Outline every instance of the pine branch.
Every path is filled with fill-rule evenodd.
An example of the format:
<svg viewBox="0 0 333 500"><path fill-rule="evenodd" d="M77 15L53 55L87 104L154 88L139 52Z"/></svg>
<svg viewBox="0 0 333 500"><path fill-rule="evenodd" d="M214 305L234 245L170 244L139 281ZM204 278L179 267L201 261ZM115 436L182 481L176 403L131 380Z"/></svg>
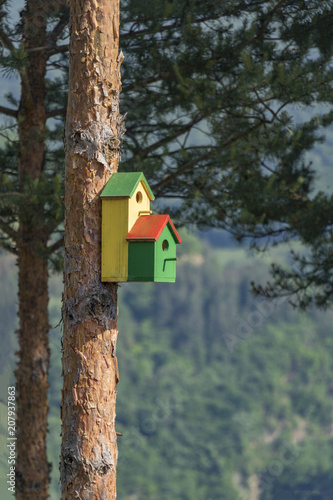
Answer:
<svg viewBox="0 0 333 500"><path fill-rule="evenodd" d="M0 198L8 196L16 196L24 198L26 196L22 193L18 192L3 192L5 193L0 193Z"/></svg>
<svg viewBox="0 0 333 500"><path fill-rule="evenodd" d="M31 53L35 52L44 51L48 49L49 47L47 44L46 46L36 47L26 49L27 54L28 53Z"/></svg>
<svg viewBox="0 0 333 500"><path fill-rule="evenodd" d="M64 237L62 237L62 238L53 244L47 247L47 250L49 254L51 254L57 250L63 247L64 243Z"/></svg>
<svg viewBox="0 0 333 500"><path fill-rule="evenodd" d="M137 31L132 27L138 23L134 23L128 31L121 33L121 38L122 40L127 38L143 36L147 34L150 35L153 33L150 27ZM165 31L172 31L175 29L179 28L183 25L184 19L183 16L180 21L177 21L172 24L167 24L163 26L160 26L158 32L159 34ZM202 17L197 19L191 20L191 25L203 23L208 21L217 20L219 16L213 16L209 15L209 16Z"/></svg>
<svg viewBox="0 0 333 500"><path fill-rule="evenodd" d="M48 34L47 39L47 44L49 47L55 45L58 39L62 32L68 24L69 20L69 12L66 8L61 14L60 18L58 22L51 32ZM67 2L63 2L63 7L65 7Z"/></svg>
<svg viewBox="0 0 333 500"><path fill-rule="evenodd" d="M13 255L18 255L18 252L16 248L12 246L8 243L0 240L0 248L2 248L9 252L10 253L15 254Z"/></svg>
<svg viewBox="0 0 333 500"><path fill-rule="evenodd" d="M267 28L269 24L272 20L274 15L279 8L289 0L282 0L278 3L277 3L269 14L262 29L260 34L255 38L258 39L262 38L267 29Z"/></svg>
<svg viewBox="0 0 333 500"><path fill-rule="evenodd" d="M156 189L160 189L167 184L175 180L179 175L183 173L187 173L191 172L195 170L195 166L199 164L199 162L208 158L212 155L210 151L208 153L206 152L198 158L194 158L193 161L188 162L179 170L169 175L161 181L153 186L155 190ZM234 142L246 136L258 128L262 125L262 120L245 131L238 134L234 134L230 135L224 143L221 149L223 149L229 146Z"/></svg>
<svg viewBox="0 0 333 500"><path fill-rule="evenodd" d="M185 133L189 130L196 124L200 122L205 116L200 114L190 122L178 129L176 131L151 145L141 151L137 156L139 159L143 159L147 157L151 152L157 149L167 143L175 139Z"/></svg>
<svg viewBox="0 0 333 500"><path fill-rule="evenodd" d="M66 116L66 108L60 108L62 109L57 109L49 111L46 115L47 119L50 118L61 116Z"/></svg>
<svg viewBox="0 0 333 500"><path fill-rule="evenodd" d="M0 39L2 43L5 48L11 51L15 50L15 47L13 43L6 33L0 28Z"/></svg>
<svg viewBox="0 0 333 500"><path fill-rule="evenodd" d="M140 145L138 140L136 139L136 135L129 129L127 129L126 132L126 136L130 137L134 143L136 148L139 149L140 149Z"/></svg>
<svg viewBox="0 0 333 500"><path fill-rule="evenodd" d="M169 71L168 73L162 73L143 80L139 82L135 82L129 85L124 84L123 87L123 92L126 93L132 90L145 88L149 84L161 81L164 81L172 77L172 75Z"/></svg>
<svg viewBox="0 0 333 500"><path fill-rule="evenodd" d="M69 50L69 45L67 44L64 45L56 46L48 48L48 54L49 56L66 52Z"/></svg>
<svg viewBox="0 0 333 500"><path fill-rule="evenodd" d="M70 49L68 44L64 44L64 45L57 46L57 45L52 46L48 45L44 46L31 48L26 50L27 53L29 53L41 51L47 51L49 57L56 54L66 52Z"/></svg>
<svg viewBox="0 0 333 500"><path fill-rule="evenodd" d="M14 230L11 226L2 220L0 218L0 230L13 240L15 242L17 242L18 238L18 232Z"/></svg>
<svg viewBox="0 0 333 500"><path fill-rule="evenodd" d="M173 173L168 175L158 183L153 186L152 186L155 190L159 190L166 185L175 180L176 180L179 175L192 172L194 171L196 166L202 161L210 157L211 156L211 152L209 151L208 153L206 152L198 158L196 158L193 160L188 162L180 169Z"/></svg>
<svg viewBox="0 0 333 500"><path fill-rule="evenodd" d="M16 110L1 106L0 107L0 113L5 115L8 116L12 116L10 117L17 118L18 116L18 111Z"/></svg>
<svg viewBox="0 0 333 500"><path fill-rule="evenodd" d="M19 70L19 72L21 77L22 85L24 91L26 95L27 101L31 108L33 105L33 103L30 90L30 87L25 67ZM3 30L0 27L0 39L5 47L6 48L12 52L16 50L14 45L13 43ZM17 114L14 116L18 116L18 112Z"/></svg>

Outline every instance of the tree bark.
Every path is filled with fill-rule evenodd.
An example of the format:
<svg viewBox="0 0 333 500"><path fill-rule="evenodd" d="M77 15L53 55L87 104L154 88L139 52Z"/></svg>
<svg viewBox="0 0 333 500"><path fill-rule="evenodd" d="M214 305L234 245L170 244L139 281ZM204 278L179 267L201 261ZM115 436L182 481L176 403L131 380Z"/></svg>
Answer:
<svg viewBox="0 0 333 500"><path fill-rule="evenodd" d="M49 351L48 342L48 277L46 257L47 231L38 217L34 220L36 214L31 210L31 206L26 206L20 212L19 236L18 241L19 307L18 315L19 319L18 340L19 344L18 361L16 372L17 404L17 451L16 474L16 498L21 500L38 499L43 500L48 498L49 466L47 461L46 446L48 402L47 398L48 386ZM39 178L44 169L46 111L45 106L45 88L46 54L42 51L28 51L27 64L21 71L21 100L18 115L19 155L19 181L22 187L27 183ZM40 2L28 0L22 13L22 38L26 50L45 45L46 35L46 22L44 18L37 15L40 10Z"/></svg>
<svg viewBox="0 0 333 500"><path fill-rule="evenodd" d="M64 327L63 352L62 438L61 465L62 499L116 499L116 476L117 450L115 421L116 386L118 382L118 373L116 353L117 325L117 285L113 283L105 284L101 282L100 238L101 232L101 206L99 194L112 173L117 171L124 129L123 119L119 113L119 94L121 89L120 68L122 53L118 55L119 37L119 0L71 0L69 98L66 123L65 143L66 155L65 200L65 247L63 317Z"/></svg>

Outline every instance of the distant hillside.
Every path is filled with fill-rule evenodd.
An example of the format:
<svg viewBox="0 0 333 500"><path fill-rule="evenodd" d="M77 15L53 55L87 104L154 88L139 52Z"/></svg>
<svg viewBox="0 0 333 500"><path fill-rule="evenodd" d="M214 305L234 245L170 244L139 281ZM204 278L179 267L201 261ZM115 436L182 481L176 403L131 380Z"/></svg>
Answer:
<svg viewBox="0 0 333 500"><path fill-rule="evenodd" d="M332 374L333 344L331 329L333 311L302 315L295 312L285 303L264 303L249 295L249 281L264 278L266 266L262 260L252 258L242 249L212 248L205 242L183 232L184 243L180 246L176 284L125 284L120 287L118 356L120 372L118 391L117 430L123 434L119 439L118 497L124 500L218 500L300 500L331 499L332 483ZM60 327L50 330L52 361L50 377L50 415L49 454L53 465L52 500L59 499L58 458L60 446L60 430L59 411L61 382ZM9 346L6 358L13 359L15 319L15 267L12 258L2 256L0 262L2 285L2 314L8 314L5 328L1 331L2 345ZM50 287L50 310L52 327L56 326L60 318L61 277L54 277ZM8 370L1 375L1 388L8 386L10 374ZM2 456L0 464L3 479L6 469L6 457ZM0 489L2 499L7 500L5 484ZM281 260L284 254L281 250L276 257ZM6 430L4 423L1 428L4 437Z"/></svg>

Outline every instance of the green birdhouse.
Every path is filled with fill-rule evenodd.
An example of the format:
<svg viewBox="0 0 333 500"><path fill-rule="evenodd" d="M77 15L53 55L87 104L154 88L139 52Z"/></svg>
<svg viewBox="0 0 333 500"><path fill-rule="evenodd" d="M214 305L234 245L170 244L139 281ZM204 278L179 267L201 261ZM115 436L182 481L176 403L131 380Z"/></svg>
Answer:
<svg viewBox="0 0 333 500"><path fill-rule="evenodd" d="M128 249L128 281L171 282L175 282L176 276L176 245L181 243L181 239L171 220L169 215L141 215L137 220L127 235L126 240L129 244Z"/></svg>

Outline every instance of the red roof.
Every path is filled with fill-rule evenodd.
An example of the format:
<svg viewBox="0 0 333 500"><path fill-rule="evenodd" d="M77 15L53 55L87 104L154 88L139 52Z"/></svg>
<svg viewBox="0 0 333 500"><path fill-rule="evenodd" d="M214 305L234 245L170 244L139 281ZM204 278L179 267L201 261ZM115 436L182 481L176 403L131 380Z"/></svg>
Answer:
<svg viewBox="0 0 333 500"><path fill-rule="evenodd" d="M162 215L143 215L139 217L127 235L126 240L130 241L137 240L135 241L146 240L157 241L166 225L168 224L171 231L177 243L181 243L181 239L174 225L171 220L169 215L164 214Z"/></svg>

